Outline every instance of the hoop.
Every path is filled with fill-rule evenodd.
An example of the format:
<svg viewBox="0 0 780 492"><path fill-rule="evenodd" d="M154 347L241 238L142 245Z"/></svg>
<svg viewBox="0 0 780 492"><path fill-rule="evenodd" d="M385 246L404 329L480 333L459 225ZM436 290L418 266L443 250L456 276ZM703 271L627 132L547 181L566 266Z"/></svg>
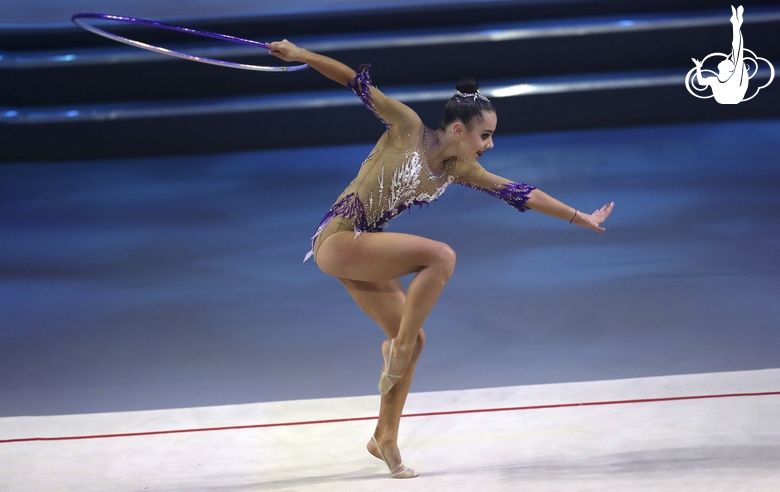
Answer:
<svg viewBox="0 0 780 492"><path fill-rule="evenodd" d="M277 72L296 71L308 68L307 64L284 66L265 66L244 64L188 54L148 44L110 33L86 23L81 19L98 19L140 24L152 27L165 29L242 44L270 49L267 43L211 32L176 26L159 22L142 19L107 14L87 13L77 13L72 16L72 22L81 28L107 38L132 46L166 55L185 59L197 62L233 68L258 71Z"/></svg>

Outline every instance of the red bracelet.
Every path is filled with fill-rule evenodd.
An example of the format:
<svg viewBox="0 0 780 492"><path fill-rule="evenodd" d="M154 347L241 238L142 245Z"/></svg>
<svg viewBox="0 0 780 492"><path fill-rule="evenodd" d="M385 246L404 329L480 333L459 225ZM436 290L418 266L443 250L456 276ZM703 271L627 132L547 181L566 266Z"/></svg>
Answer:
<svg viewBox="0 0 780 492"><path fill-rule="evenodd" d="M575 212L573 217L570 221L570 224L572 224L577 215L577 209L575 209Z"/></svg>

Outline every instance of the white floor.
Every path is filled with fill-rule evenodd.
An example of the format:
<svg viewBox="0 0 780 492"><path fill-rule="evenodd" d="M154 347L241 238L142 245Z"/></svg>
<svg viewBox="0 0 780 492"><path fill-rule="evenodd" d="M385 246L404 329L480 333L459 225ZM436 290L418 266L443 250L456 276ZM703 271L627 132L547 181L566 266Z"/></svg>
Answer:
<svg viewBox="0 0 780 492"><path fill-rule="evenodd" d="M400 443L406 463L422 473L416 480L392 480L381 462L368 455L364 447L373 429L378 396L292 401L187 409L0 419L0 491L286 490L337 491L350 490L722 490L767 491L780 489L780 369L767 370L411 394L402 424ZM48 441L28 439L101 436L105 437ZM665 397L717 396L719 397L665 401ZM142 433L177 430L187 432L156 434ZM592 405L556 406L573 403L605 403ZM119 437L110 434L141 434Z"/></svg>

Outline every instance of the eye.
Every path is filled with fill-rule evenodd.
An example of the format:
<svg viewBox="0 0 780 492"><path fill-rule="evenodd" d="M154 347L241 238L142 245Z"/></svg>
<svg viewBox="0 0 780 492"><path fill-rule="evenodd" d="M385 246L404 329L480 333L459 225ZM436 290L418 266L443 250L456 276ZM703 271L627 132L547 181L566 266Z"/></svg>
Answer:
<svg viewBox="0 0 780 492"><path fill-rule="evenodd" d="M482 135L482 139L485 140L490 137L490 135L486 133Z"/></svg>

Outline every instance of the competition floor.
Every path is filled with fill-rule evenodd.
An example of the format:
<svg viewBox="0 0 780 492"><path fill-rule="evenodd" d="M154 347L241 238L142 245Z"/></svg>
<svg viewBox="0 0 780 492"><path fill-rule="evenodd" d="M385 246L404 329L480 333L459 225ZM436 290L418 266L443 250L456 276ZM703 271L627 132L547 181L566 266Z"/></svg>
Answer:
<svg viewBox="0 0 780 492"><path fill-rule="evenodd" d="M6 439L21 438L20 442L0 442L1 483L3 491L253 491L257 490L356 491L420 490L427 491L600 491L607 490L728 491L773 491L780 485L780 421L778 417L780 370L773 370L411 394L400 441L407 464L422 473L414 480L392 480L382 462L366 453L364 446L373 429L378 396L295 401L203 408L74 416L0 419L0 430ZM47 437L46 441L23 440L31 436Z"/></svg>
<svg viewBox="0 0 780 492"><path fill-rule="evenodd" d="M437 203L394 220L389 230L422 234L449 243L458 253L456 272L426 324L428 343L420 363L407 413L427 413L402 421L401 443L406 462L422 474L411 482L394 481L364 449L373 421L344 419L375 416L382 333L355 307L340 284L302 260L318 221L355 172L371 145L188 157L0 166L0 490L383 490L393 488L424 490L773 490L780 482L779 360L780 206L780 120L764 120L496 137L496 147L481 160L490 171L534 185L587 212L613 199L617 204L602 236L532 212L520 214L495 199L461 187L450 189ZM250 428L43 442L34 438L122 434L237 426ZM501 412L448 412L499 408ZM719 398L662 400L700 395ZM303 425L263 425L331 420ZM559 406L616 401L620 404Z"/></svg>

